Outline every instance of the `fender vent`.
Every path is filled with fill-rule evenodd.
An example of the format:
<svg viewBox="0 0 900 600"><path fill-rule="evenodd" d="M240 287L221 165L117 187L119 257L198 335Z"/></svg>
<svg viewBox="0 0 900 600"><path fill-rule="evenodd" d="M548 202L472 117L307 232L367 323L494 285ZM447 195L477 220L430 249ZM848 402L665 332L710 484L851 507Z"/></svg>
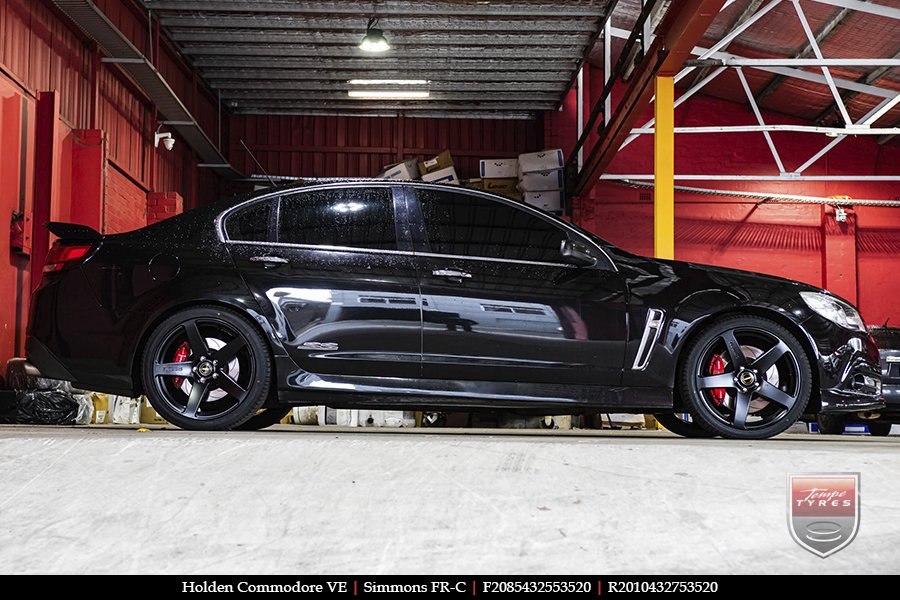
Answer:
<svg viewBox="0 0 900 600"><path fill-rule="evenodd" d="M649 309L645 326L634 362L632 368L634 370L644 370L648 365L653 349L657 342L664 324L665 311L658 309Z"/></svg>

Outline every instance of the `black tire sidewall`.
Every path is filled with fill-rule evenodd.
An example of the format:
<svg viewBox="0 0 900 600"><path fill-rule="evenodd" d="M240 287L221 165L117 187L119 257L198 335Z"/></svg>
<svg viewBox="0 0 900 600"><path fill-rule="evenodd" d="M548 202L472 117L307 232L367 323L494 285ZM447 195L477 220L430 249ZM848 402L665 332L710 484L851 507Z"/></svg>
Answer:
<svg viewBox="0 0 900 600"><path fill-rule="evenodd" d="M264 404L269 396L272 377L272 363L268 346L263 336L252 323L235 311L224 308L209 306L200 306L183 310L167 318L154 329L145 346L142 356L141 373L144 392L154 409L167 421L184 429L195 430L230 430L251 419ZM255 363L255 375L254 380L243 402L235 409L222 416L205 420L188 419L170 406L163 398L159 397L154 384L153 364L160 345L174 329L189 321L203 318L213 318L222 320L239 331L246 339Z"/></svg>
<svg viewBox="0 0 900 600"><path fill-rule="evenodd" d="M262 412L258 412L252 416L246 421L235 427L234 430L245 431L254 431L263 429L277 424L292 411L292 407L288 406L271 406L263 408Z"/></svg>
<svg viewBox="0 0 900 600"><path fill-rule="evenodd" d="M892 427L892 423L882 422L871 422L867 424L868 430L870 435L877 437L889 436ZM875 428L873 431L873 427Z"/></svg>
<svg viewBox="0 0 900 600"><path fill-rule="evenodd" d="M781 325L772 320L756 316L735 316L718 319L705 328L690 344L686 349L686 357L681 366L679 377L682 396L695 423L715 435L736 439L766 439L787 430L802 415L811 395L812 387L812 370L806 351L794 335ZM694 373L706 345L727 330L741 327L750 327L760 329L776 336L785 342L796 358L799 369L799 387L798 400L790 410L780 419L758 429L744 430L726 426L713 414L712 410L701 397L694 380Z"/></svg>
<svg viewBox="0 0 900 600"><path fill-rule="evenodd" d="M682 437L689 438L714 438L715 434L700 426L693 422L686 422L673 413L662 413L653 415L659 423L667 430Z"/></svg>
<svg viewBox="0 0 900 600"><path fill-rule="evenodd" d="M847 415L838 414L831 414L819 413L816 418L819 433L825 435L842 435L848 421Z"/></svg>

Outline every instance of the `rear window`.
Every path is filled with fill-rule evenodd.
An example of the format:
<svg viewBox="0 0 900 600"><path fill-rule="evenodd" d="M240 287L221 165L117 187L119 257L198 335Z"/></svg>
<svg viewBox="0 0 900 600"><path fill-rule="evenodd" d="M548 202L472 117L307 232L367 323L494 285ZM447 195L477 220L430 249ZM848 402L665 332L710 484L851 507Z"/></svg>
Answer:
<svg viewBox="0 0 900 600"><path fill-rule="evenodd" d="M319 245L366 249L396 250L397 241L391 189L386 188L354 188L302 192L282 197L278 218L278 242L305 245Z"/></svg>
<svg viewBox="0 0 900 600"><path fill-rule="evenodd" d="M273 212L273 204L271 200L264 200L250 205L234 212L227 217L225 225L225 231L228 239L239 241L270 241L271 220Z"/></svg>

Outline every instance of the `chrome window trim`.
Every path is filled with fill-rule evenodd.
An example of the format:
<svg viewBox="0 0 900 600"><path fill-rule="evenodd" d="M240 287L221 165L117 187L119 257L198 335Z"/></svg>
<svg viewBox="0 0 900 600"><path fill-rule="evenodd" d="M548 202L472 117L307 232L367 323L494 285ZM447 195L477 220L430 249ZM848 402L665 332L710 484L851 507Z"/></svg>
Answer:
<svg viewBox="0 0 900 600"><path fill-rule="evenodd" d="M571 269L575 266L564 263L556 263L474 256L455 255L394 250L325 245L299 244L276 242L233 240L226 240L222 243L231 244L243 244L257 246L278 247L338 252L350 252L384 254L409 256L413 257L417 256L426 257L484 261L493 262L545 266Z"/></svg>
<svg viewBox="0 0 900 600"><path fill-rule="evenodd" d="M631 369L641 371L647 368L654 347L658 341L663 327L665 315L665 311L661 309L649 308L647 314L647 318L639 346Z"/></svg>
<svg viewBox="0 0 900 600"><path fill-rule="evenodd" d="M215 219L216 234L220 242L234 243L238 241L227 239L224 230L224 219L233 212L245 206L285 194L308 192L332 189L370 187L379 187L393 190L400 186L417 189L451 191L480 197L510 205L551 223L577 236L601 252L616 273L620 272L618 267L604 248L586 236L566 221L549 219L543 212L529 205L483 191L444 184L432 184L414 181L394 180L389 183L384 180L374 179L359 179L291 188L289 187L251 198L224 210ZM508 262L513 259L491 259L487 257L477 257L481 259ZM462 259L473 259L462 255L435 255L439 256L449 256ZM558 266L554 263L535 263L528 261L522 261L528 264L540 264Z"/></svg>

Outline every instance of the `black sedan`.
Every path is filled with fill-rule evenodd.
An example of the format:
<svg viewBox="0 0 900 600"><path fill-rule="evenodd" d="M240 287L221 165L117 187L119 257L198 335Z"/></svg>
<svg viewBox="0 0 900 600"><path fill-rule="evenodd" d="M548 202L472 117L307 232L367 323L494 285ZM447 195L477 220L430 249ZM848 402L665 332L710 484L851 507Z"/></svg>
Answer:
<svg viewBox="0 0 900 600"><path fill-rule="evenodd" d="M797 282L748 272L636 256L545 212L492 194L450 186L369 180L275 189L197 209L134 232L104 236L84 226L55 223L48 225L57 238L32 303L27 340L27 357L45 376L73 381L82 388L128 395L146 394L157 411L170 422L189 429L261 428L276 422L295 404L435 411L510 410L542 414L608 411L653 413L681 435L757 439L779 434L804 414L833 413L859 414L883 409L878 351L855 308L829 292ZM692 421L677 420L673 413L690 413Z"/></svg>

